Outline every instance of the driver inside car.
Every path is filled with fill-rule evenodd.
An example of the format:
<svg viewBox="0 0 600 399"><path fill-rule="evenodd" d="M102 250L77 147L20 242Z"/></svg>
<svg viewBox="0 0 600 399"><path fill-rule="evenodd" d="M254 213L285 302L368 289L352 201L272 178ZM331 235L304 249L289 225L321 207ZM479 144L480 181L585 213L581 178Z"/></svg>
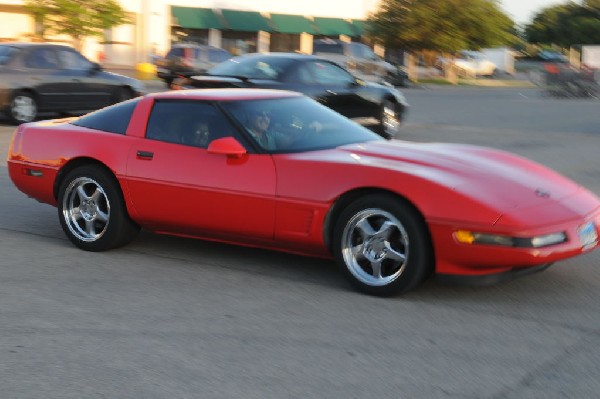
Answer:
<svg viewBox="0 0 600 399"><path fill-rule="evenodd" d="M281 123L275 125L271 123L272 115L269 111L254 110L249 117L249 122L247 126L248 131L256 142L264 149L269 150L278 150L289 148L295 141L304 137L306 132L302 132L302 124L297 121L291 123L287 130ZM313 132L319 132L322 128L321 124L317 121L313 121L306 126ZM295 130L293 133L291 130Z"/></svg>

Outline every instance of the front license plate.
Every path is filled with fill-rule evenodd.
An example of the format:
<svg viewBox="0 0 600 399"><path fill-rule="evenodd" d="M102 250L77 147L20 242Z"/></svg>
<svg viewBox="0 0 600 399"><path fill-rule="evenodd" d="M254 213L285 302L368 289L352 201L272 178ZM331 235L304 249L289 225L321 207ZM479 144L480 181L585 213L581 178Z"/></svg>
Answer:
<svg viewBox="0 0 600 399"><path fill-rule="evenodd" d="M579 227L578 231L579 237L583 250L588 249L596 245L598 241L598 235L595 226L593 222L589 222Z"/></svg>

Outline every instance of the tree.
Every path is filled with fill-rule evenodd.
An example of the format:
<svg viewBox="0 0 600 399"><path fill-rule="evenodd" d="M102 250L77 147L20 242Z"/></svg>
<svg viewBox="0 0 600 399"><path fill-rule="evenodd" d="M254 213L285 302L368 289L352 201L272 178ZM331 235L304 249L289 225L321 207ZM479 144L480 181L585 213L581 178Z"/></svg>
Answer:
<svg viewBox="0 0 600 399"><path fill-rule="evenodd" d="M400 48L410 51L430 50L453 53L460 50L475 50L485 47L490 47L509 44L516 40L516 31L514 21L502 11L495 0L383 0L380 4L379 9L368 18L367 33L376 43L382 44L387 48Z"/></svg>
<svg viewBox="0 0 600 399"><path fill-rule="evenodd" d="M586 0L581 5L574 3L568 3L544 8L534 16L532 23L526 26L525 31L526 38L529 42L544 45L557 45L561 47L567 47L577 44L595 44L600 43L600 0Z"/></svg>
<svg viewBox="0 0 600 399"><path fill-rule="evenodd" d="M80 49L83 37L92 36L103 36L105 30L129 22L126 13L116 0L96 0L92 1L80 0L25 0L25 8L34 15L36 21L42 28L38 30L43 37L47 32L59 35L65 34L73 38L75 47Z"/></svg>

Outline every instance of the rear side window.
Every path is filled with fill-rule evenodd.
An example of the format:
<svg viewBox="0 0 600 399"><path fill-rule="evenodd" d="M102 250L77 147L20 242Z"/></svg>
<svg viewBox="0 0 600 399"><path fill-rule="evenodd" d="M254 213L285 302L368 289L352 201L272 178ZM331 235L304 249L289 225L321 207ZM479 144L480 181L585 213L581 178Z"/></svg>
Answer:
<svg viewBox="0 0 600 399"><path fill-rule="evenodd" d="M120 134L125 134L131 119L134 110L141 98L136 98L94 112L86 115L70 123L75 125L101 131Z"/></svg>
<svg viewBox="0 0 600 399"><path fill-rule="evenodd" d="M25 59L25 66L29 68L40 69L59 69L59 61L56 52L51 48L43 48L35 48L29 53Z"/></svg>
<svg viewBox="0 0 600 399"><path fill-rule="evenodd" d="M8 46L0 46L0 65L4 65L8 63L11 59L12 55L18 51L16 48Z"/></svg>

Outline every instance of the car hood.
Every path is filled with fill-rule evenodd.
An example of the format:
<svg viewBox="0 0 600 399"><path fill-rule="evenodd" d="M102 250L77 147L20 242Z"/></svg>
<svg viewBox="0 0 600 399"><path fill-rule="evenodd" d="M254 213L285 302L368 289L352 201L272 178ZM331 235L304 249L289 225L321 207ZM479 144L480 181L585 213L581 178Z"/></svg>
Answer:
<svg viewBox="0 0 600 399"><path fill-rule="evenodd" d="M357 162L376 168L389 169L412 175L444 187L459 195L465 196L496 210L503 212L535 206L546 205L552 201L561 201L584 189L572 181L540 164L513 154L493 149L467 145L439 143L413 143L394 140L390 142L371 142L340 147L336 150L345 153Z"/></svg>

